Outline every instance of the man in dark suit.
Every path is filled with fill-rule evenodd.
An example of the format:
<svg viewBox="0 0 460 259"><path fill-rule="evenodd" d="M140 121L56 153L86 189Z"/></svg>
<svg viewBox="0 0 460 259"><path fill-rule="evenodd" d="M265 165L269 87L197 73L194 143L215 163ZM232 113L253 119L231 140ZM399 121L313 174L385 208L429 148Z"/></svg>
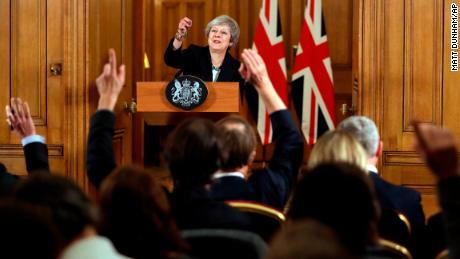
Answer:
<svg viewBox="0 0 460 259"><path fill-rule="evenodd" d="M165 157L174 182L174 190L171 196L171 205L178 224L181 229L205 228L224 228L250 230L251 226L250 220L244 214L222 202L212 199L206 186L210 183L212 174L218 169L222 158L221 153L222 145L220 133L213 122L205 119L195 118L191 118L178 125L169 138L165 151Z"/></svg>
<svg viewBox="0 0 460 259"><path fill-rule="evenodd" d="M337 130L342 130L347 132L354 136L359 141L366 151L368 158L368 166L369 176L373 182L379 203L382 209L399 212L405 215L410 222L412 233L412 240L408 240L410 249L416 258L420 256L423 258L425 243L425 218L421 202L421 194L417 191L406 187L393 184L381 178L378 174L376 166L383 149L383 143L380 139L378 131L374 122L365 116L352 116L342 121L337 127ZM387 228L385 231L389 231Z"/></svg>
<svg viewBox="0 0 460 259"><path fill-rule="evenodd" d="M27 170L28 174L39 171L49 172L48 154L47 147L42 136L36 134L36 130L30 112L27 102L23 102L20 98L11 98L11 104L6 107L6 111L7 121L11 128L21 139L23 147ZM5 166L0 162L0 196L7 195L20 179L17 175L8 172Z"/></svg>
<svg viewBox="0 0 460 259"><path fill-rule="evenodd" d="M398 211L404 214L410 220L411 224L424 225L425 221L424 213L421 204L421 194L415 190L406 187L393 184L379 177L376 166L383 149L383 142L380 140L378 131L374 122L368 118L363 116L351 116L340 123L337 127L338 130L342 130L351 134L359 141L366 151L368 158L368 167L369 175L374 184L379 201L382 208L386 208Z"/></svg>
<svg viewBox="0 0 460 259"><path fill-rule="evenodd" d="M250 229L250 221L245 215L222 202L213 201L204 185L209 184L211 174L218 168L221 158L221 139L214 123L203 119L190 119L178 126L169 139L165 154L174 182L174 189L170 200L173 213L180 229L203 228L221 228ZM117 70L116 63L116 58L114 50L109 50L109 61L104 67L103 71L96 81L97 88L100 96L97 111L92 115L88 139L87 160L87 173L91 182L98 188L104 179L116 166L114 158L112 140L114 132L115 119L114 108L125 81L125 69L123 65Z"/></svg>
<svg viewBox="0 0 460 259"><path fill-rule="evenodd" d="M213 175L213 183L211 187L211 196L218 200L248 200L260 202L278 209L282 210L288 198L293 183L296 179L303 155L303 139L292 118L291 114L271 83L264 63L261 57L253 50L244 50L242 54L243 63L248 73L242 73L254 86L262 100L269 114L273 129L273 136L275 147L272 158L265 169L250 172L250 168L256 153L256 139L255 134L250 124L240 116L231 115L216 123L224 135L224 153L226 157L219 171Z"/></svg>

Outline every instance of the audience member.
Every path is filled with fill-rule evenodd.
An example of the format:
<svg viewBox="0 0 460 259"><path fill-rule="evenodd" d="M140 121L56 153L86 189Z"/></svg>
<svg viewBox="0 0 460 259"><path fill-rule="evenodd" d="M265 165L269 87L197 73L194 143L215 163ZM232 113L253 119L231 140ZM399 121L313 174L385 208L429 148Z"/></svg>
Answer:
<svg viewBox="0 0 460 259"><path fill-rule="evenodd" d="M416 148L425 160L427 165L433 173L437 179L438 196L442 210L447 238L447 244L449 251L449 258L460 258L460 177L458 165L458 151L456 139L452 132L437 127L433 125L414 123L417 139Z"/></svg>
<svg viewBox="0 0 460 259"><path fill-rule="evenodd" d="M266 67L261 57L253 50L245 49L242 54L242 74L254 85L263 101L272 122L273 136L275 147L272 158L265 169L250 172L250 168L255 156L257 143L254 131L249 123L241 117L236 115L231 115L224 118L217 123L219 130L223 132L223 152L225 156L219 171L213 175L213 183L211 187L211 196L217 200L250 200L260 202L282 210L288 198L291 187L296 178L303 156L303 139L289 112L270 81Z"/></svg>
<svg viewBox="0 0 460 259"><path fill-rule="evenodd" d="M74 183L63 177L49 174L34 174L23 181L18 185L14 192L15 198L35 206L44 215L49 217L58 230L60 238L63 242L64 250L61 256L62 259L93 258L127 258L117 253L109 240L97 234L96 225L98 221L99 211L81 189Z"/></svg>
<svg viewBox="0 0 460 259"><path fill-rule="evenodd" d="M308 162L308 168L312 168L319 164L327 162L347 162L358 166L365 171L367 170L367 156L366 152L362 146L353 136L346 132L338 130L327 132L321 136L313 147ZM380 236L407 247L411 245L410 231L404 223L399 217L396 211L385 209L380 210L379 231Z"/></svg>
<svg viewBox="0 0 460 259"><path fill-rule="evenodd" d="M426 248L427 258L434 258L444 250L447 249L447 245L446 236L447 236L444 221L443 214L442 212L438 212L427 219L426 236L427 237Z"/></svg>
<svg viewBox="0 0 460 259"><path fill-rule="evenodd" d="M36 134L35 126L33 122L27 102L23 102L20 98L11 98L11 104L6 106L6 114L7 118L6 120L12 130L21 138L21 142L23 146L27 172L30 174L39 171L49 172L48 155L47 147L42 136ZM9 194L20 178L16 175L9 173L4 165L0 162L0 197Z"/></svg>
<svg viewBox="0 0 460 259"><path fill-rule="evenodd" d="M415 258L426 258L426 232L425 217L421 202L421 194L416 190L403 186L393 184L380 177L376 166L383 151L383 143L380 139L378 130L374 122L368 118L363 116L351 116L343 121L337 126L337 130L348 132L358 140L364 148L367 154L368 162L367 171L374 185L380 206L385 213L382 214L381 229L385 227L389 221L388 212L393 213L401 213L406 216L410 223L411 227L410 237L398 239L391 238L383 232L388 238L401 243L409 249ZM398 235L399 230L386 232L393 237ZM400 227L394 226L394 229L400 229Z"/></svg>
<svg viewBox="0 0 460 259"><path fill-rule="evenodd" d="M320 164L328 162L347 162L356 165L366 171L367 165L367 159L366 152L357 140L351 134L341 131L328 131L321 136L312 148L308 162L308 168L312 168Z"/></svg>
<svg viewBox="0 0 460 259"><path fill-rule="evenodd" d="M377 226L379 214L379 210L370 180L362 169L353 164L338 162L320 164L310 169L299 182L293 197L291 206L288 215L292 220L305 219L314 219L330 227L336 232L341 243L346 247L347 251L353 255L359 256L364 255L368 246L376 246L378 237Z"/></svg>
<svg viewBox="0 0 460 259"><path fill-rule="evenodd" d="M118 168L107 177L102 183L99 194L99 198L102 214L102 221L101 234L108 237L114 244L118 251L125 255L138 259L157 258L174 258L178 252L187 250L187 244L183 240L171 213L169 202L163 189L155 179L152 172L135 166L127 166Z"/></svg>
<svg viewBox="0 0 460 259"><path fill-rule="evenodd" d="M121 65L117 70L117 63L115 51L112 49L109 50L109 61L104 66L102 72L96 80L96 84L99 95L98 106L97 111L91 116L90 127L88 136L87 155L87 175L92 184L98 188L102 182L116 167L113 150L113 145L112 141L114 133L115 121L115 113L113 112L119 96L125 82L125 65Z"/></svg>
<svg viewBox="0 0 460 259"><path fill-rule="evenodd" d="M425 217L421 203L421 194L417 191L406 187L393 184L379 177L377 167L378 160L382 153L383 149L383 143L380 139L378 130L374 122L365 116L351 116L343 121L337 126L337 130L348 132L356 138L365 149L367 156L367 171L373 183L381 209L385 212L399 212L405 215L409 220L411 227L411 237L398 239L390 238L401 243L411 250L412 254L417 258L425 258L426 237ZM381 228L386 225L389 213L384 213L384 217L382 217ZM400 231L388 231L393 236Z"/></svg>
<svg viewBox="0 0 460 259"><path fill-rule="evenodd" d="M315 220L308 220L300 220L287 222L286 226L276 235L270 244L269 253L268 251L267 259L335 259L339 258L344 259L351 258L339 240L335 233L330 227Z"/></svg>
<svg viewBox="0 0 460 259"><path fill-rule="evenodd" d="M337 130L341 130L349 133L355 137L361 144L364 148L367 154L368 160L368 167L369 175L374 184L377 195L380 205L383 209L389 209L401 212L408 217L414 231L417 232L417 229L422 229L425 224L425 218L421 203L421 195L417 191L403 186L395 185L379 177L376 165L383 150L383 143L380 139L378 130L374 122L368 118L363 116L351 116L343 121L337 126Z"/></svg>
<svg viewBox="0 0 460 259"><path fill-rule="evenodd" d="M220 133L214 123L208 120L200 118L191 118L178 125L169 137L165 152L165 157L174 182L174 190L171 196L171 205L178 224L181 229L203 228L230 228L247 230L251 228L249 220L245 215L222 202L213 200L210 195L206 187L211 181L211 175L220 167L222 159L221 153L222 147L222 138Z"/></svg>
<svg viewBox="0 0 460 259"><path fill-rule="evenodd" d="M0 254L0 258L17 258L24 259L28 258L45 259L56 259L61 250L61 243L55 227L49 218L39 213L32 205L19 201L10 199L0 201L0 243L2 248Z"/></svg>

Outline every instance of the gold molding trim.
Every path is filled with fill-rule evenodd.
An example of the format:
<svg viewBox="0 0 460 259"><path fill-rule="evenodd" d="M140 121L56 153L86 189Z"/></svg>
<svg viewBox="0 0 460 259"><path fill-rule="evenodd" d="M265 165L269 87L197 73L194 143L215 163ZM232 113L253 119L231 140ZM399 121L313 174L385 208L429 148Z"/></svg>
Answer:
<svg viewBox="0 0 460 259"><path fill-rule="evenodd" d="M286 219L285 215L281 212L276 209L270 207L262 204L254 203L256 202L244 201L226 201L226 203L230 206L238 209L243 212L249 212L261 214L274 219L281 223L285 221Z"/></svg>

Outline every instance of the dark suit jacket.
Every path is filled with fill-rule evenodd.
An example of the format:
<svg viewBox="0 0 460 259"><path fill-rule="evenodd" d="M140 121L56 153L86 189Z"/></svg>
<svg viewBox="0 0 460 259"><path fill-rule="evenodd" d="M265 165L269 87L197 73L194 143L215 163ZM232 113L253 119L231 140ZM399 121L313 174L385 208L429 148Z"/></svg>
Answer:
<svg viewBox="0 0 460 259"><path fill-rule="evenodd" d="M221 202L217 202L211 199L208 193L203 186L195 186L186 188L176 188L170 197L171 204L173 213L177 221L178 225L181 229L198 228L225 228L248 229L250 225L250 221L245 215L238 211ZM87 161L87 172L89 180L98 188L102 182L111 172L116 166L113 154L112 140L114 131L115 119L115 114L107 110L100 110L93 114L90 124L90 129L88 138Z"/></svg>
<svg viewBox="0 0 460 259"><path fill-rule="evenodd" d="M106 110L98 110L92 116L90 122L90 127L88 135L87 152L86 162L87 166L87 174L90 181L93 184L98 188L102 182L112 171L116 166L113 149L113 139L115 123L115 115L112 111Z"/></svg>
<svg viewBox="0 0 460 259"><path fill-rule="evenodd" d="M427 245L425 218L421 202L421 194L415 190L402 186L395 185L386 181L373 172L369 172L370 177L373 181L380 205L384 209L389 209L403 213L408 219L410 221L412 229L408 247L415 259L416 258L426 258L428 246Z"/></svg>
<svg viewBox="0 0 460 259"><path fill-rule="evenodd" d="M27 173L31 174L38 171L42 171L49 172L48 152L46 144L38 142L32 142L23 147L26 164ZM8 172L5 166L0 162L0 197L6 195L10 193L12 189L20 179L18 176Z"/></svg>
<svg viewBox="0 0 460 259"><path fill-rule="evenodd" d="M211 188L211 196L218 200L248 200L260 202L265 204L282 210L288 198L292 186L296 179L303 156L303 137L293 121L291 114L288 110L282 110L272 113L270 117L273 129L273 136L275 147L272 159L268 164L267 168L254 171L247 182L241 178L233 176L225 176L214 181Z"/></svg>
<svg viewBox="0 0 460 259"><path fill-rule="evenodd" d="M209 192L203 187L195 187L193 188L179 188L175 189L171 196L171 206L178 225L180 229L201 229L206 228L231 229L252 230L250 218L238 210L235 209L222 202L213 200L209 195Z"/></svg>
<svg viewBox="0 0 460 259"><path fill-rule="evenodd" d="M164 62L169 66L182 70L184 75L191 75L196 76L207 82L212 82L212 65L211 58L208 46L202 47L191 44L187 49L183 50L181 49L173 50L173 40L172 38L164 54ZM244 84L244 81L240 75L238 70L240 66L240 62L231 56L228 51L220 68L221 70L217 79L218 82L239 82L241 90Z"/></svg>
<svg viewBox="0 0 460 259"><path fill-rule="evenodd" d="M402 186L395 185L383 179L373 172L368 172L374 184L378 199L381 207L398 211L404 214L408 218L412 225L425 225L425 218L421 203L421 197L420 193L415 190Z"/></svg>

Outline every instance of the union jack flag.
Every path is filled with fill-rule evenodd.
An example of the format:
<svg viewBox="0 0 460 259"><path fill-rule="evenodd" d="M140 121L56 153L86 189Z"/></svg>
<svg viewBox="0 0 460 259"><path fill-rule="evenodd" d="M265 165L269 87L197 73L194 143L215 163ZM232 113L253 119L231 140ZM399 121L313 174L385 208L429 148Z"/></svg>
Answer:
<svg viewBox="0 0 460 259"><path fill-rule="evenodd" d="M286 105L288 102L288 92L283 37L282 38L280 19L279 13L278 0L263 0L258 22L256 27L253 47L260 54L266 65L270 79L278 94ZM248 95L248 103L251 111L256 120L258 130L262 144L266 144L271 143L272 136L272 132L270 119L261 98L257 94L252 86L248 91L253 90L252 94Z"/></svg>
<svg viewBox="0 0 460 259"><path fill-rule="evenodd" d="M336 123L334 103L334 98L333 81L331 63L322 12L322 5L321 0L307 0L307 3L302 26L300 38L294 63L292 79L292 92L293 102L301 125L302 131L308 143L313 144L321 134L330 129L334 129Z"/></svg>

